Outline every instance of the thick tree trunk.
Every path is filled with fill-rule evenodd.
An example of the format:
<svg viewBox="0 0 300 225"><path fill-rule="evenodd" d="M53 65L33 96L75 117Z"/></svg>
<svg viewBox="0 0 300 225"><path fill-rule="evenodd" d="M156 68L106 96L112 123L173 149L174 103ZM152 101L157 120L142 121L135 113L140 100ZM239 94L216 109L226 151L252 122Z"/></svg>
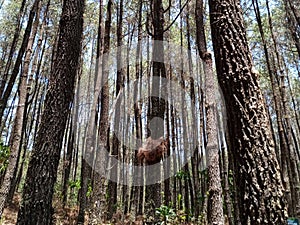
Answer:
<svg viewBox="0 0 300 225"><path fill-rule="evenodd" d="M23 199L19 211L17 224L36 225L38 224L49 225L53 222L52 216L53 212L52 204L53 190L57 175L57 172L65 127L70 109L70 105L73 100L75 81L81 48L81 42L83 27L83 22L84 0L64 0L62 15L60 22L60 32L57 50L57 57L51 72L50 83L45 102L45 107L39 128L38 134L29 164L23 194Z"/></svg>
<svg viewBox="0 0 300 225"><path fill-rule="evenodd" d="M228 123L230 135L230 141L232 154L235 162L235 172L237 180L238 200L240 211L241 224L286 224L286 208L284 202L284 191L281 180L279 170L279 166L276 157L274 144L271 133L269 121L262 94L258 85L258 75L252 68L253 65L248 45L239 1L209 0L213 45L214 49L217 69L218 79L224 95L228 117Z"/></svg>
<svg viewBox="0 0 300 225"><path fill-rule="evenodd" d="M283 185L285 189L285 195L289 208L288 206L289 213L293 213L294 209L296 209L295 204L295 198L291 194L290 188L290 184L293 185L290 181L291 178L290 159L288 158L289 152L287 141L285 135L283 123L282 105L280 101L280 94L278 84L275 79L276 73L276 66L271 63L275 59L272 59L272 54L268 51L267 42L266 40L260 13L258 2L257 0L252 1L258 24L259 31L261 36L263 47L265 55L267 67L271 83L274 105L276 115L279 139L280 150L281 168L281 174Z"/></svg>

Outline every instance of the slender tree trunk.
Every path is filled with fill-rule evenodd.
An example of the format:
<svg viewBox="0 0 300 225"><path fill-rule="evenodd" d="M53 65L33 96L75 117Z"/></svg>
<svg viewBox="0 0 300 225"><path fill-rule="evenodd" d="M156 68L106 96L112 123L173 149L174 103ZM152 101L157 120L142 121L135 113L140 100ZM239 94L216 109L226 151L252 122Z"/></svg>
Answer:
<svg viewBox="0 0 300 225"><path fill-rule="evenodd" d="M109 127L108 124L109 98L108 74L107 67L107 58L103 57L103 55L107 54L110 48L110 35L111 25L112 7L113 1L109 0L107 4L107 11L104 31L103 42L103 53L101 46L100 48L99 59L100 65L98 65L98 73L99 84L97 80L98 87L97 88L97 97L99 91L101 102L100 120L99 131L99 141L100 145L97 145L96 154L94 177L93 186L94 187L92 195L92 214L91 212L92 218L96 223L100 223L103 215L103 205L101 206L103 195L105 193L103 180L102 175L96 171L102 171L105 169L106 159L103 158L104 152L109 150L107 143L107 137ZM99 38L103 36L98 32ZM97 44L101 44L102 40ZM98 25L101 26L101 24ZM88 222L91 223L91 221Z"/></svg>
<svg viewBox="0 0 300 225"><path fill-rule="evenodd" d="M252 2L255 12L261 37L265 55L267 67L271 83L272 90L274 101L275 110L277 117L277 122L279 138L280 149L281 153L280 152L281 164L281 175L284 189L285 187L286 198L289 206L288 209L290 213L293 211L294 205L294 199L292 195L291 197L290 186L291 171L290 166L290 159L288 159L289 151L287 143L284 132L283 119L281 102L280 101L280 97L278 84L275 79L276 69L274 64L272 67L271 59L269 59L273 56L269 53L261 19L261 16L258 3L256 0Z"/></svg>
<svg viewBox="0 0 300 225"><path fill-rule="evenodd" d="M90 109L89 118L89 122L87 128L86 146L85 147L84 157L82 159L81 178L81 182L80 199L79 197L80 205L78 217L78 224L84 224L85 218L85 212L88 205L87 202L87 198L86 194L88 190L88 186L91 181L93 165L90 163L94 161L96 144L94 141L96 138L96 120L97 108L101 91L102 79L102 61L103 57L102 34L102 1L100 1L99 6L99 19L98 23L97 46L95 76L94 92L92 104ZM100 206L100 202L98 202L99 196L100 191L98 192L102 186L94 181L93 185L94 189L91 198L91 206L89 214L89 222L94 220L101 221L101 214L97 208L101 207ZM90 84L91 75L89 78L89 82ZM87 100L91 99L88 95Z"/></svg>
<svg viewBox="0 0 300 225"><path fill-rule="evenodd" d="M217 129L218 129L216 113L217 113L216 104L217 84L216 78L214 77L212 63L212 59L211 54L207 52L203 18L204 13L202 0L197 0L196 5L196 12L197 44L200 57L203 61L206 85L205 89L206 93L205 97L206 113L206 120L207 142L206 148L207 156L208 175L209 183L209 205L211 206L208 220L209 224L217 224L221 225L224 224L222 190L220 172L219 162L218 141L218 136Z"/></svg>
<svg viewBox="0 0 300 225"><path fill-rule="evenodd" d="M17 25L15 29L14 35L11 46L9 52L6 64L3 75L1 75L0 90L0 95L2 98L3 93L5 89L6 82L11 65L14 53L15 53L16 48L19 36L20 36L20 28L21 30L20 22L24 11L26 0L23 0L21 4L20 11L19 11L16 23ZM1 131L0 133L2 133Z"/></svg>
<svg viewBox="0 0 300 225"><path fill-rule="evenodd" d="M293 200L295 205L293 207L294 212L292 216L300 216L300 196L299 189L300 191L299 182L299 177L297 165L297 161L296 152L293 144L292 135L292 131L290 119L290 110L287 101L286 92L286 88L284 76L284 70L282 65L282 61L279 53L277 43L273 29L273 23L272 19L268 0L266 0L266 5L270 32L272 39L273 43L274 51L276 57L279 79L278 77L279 88L280 90L284 116L285 132L287 139L288 148L289 152L289 156L291 172L290 182L292 183L291 187L292 187L291 191Z"/></svg>
<svg viewBox="0 0 300 225"><path fill-rule="evenodd" d="M27 94L27 81L32 50L33 45L39 24L40 6L40 2L36 9L36 15L35 20L33 26L33 30L28 42L28 44L25 57L24 66L23 72L20 78L19 93L19 100L17 108L16 115L14 122L13 132L10 138L10 152L9 163L4 180L3 184L0 190L0 219L2 214L11 186L16 174L17 165L20 151L19 151L21 144L22 146L21 139L23 127L23 124L26 117L25 114Z"/></svg>
<svg viewBox="0 0 300 225"><path fill-rule="evenodd" d="M7 105L8 100L12 91L16 79L19 73L19 69L22 62L22 59L27 48L31 32L34 19L36 15L40 0L35 0L35 1L30 12L27 24L20 49L18 53L16 61L9 80L7 83L7 86L5 90L4 90L0 100L0 121L2 121L2 116L3 118L4 111Z"/></svg>
<svg viewBox="0 0 300 225"><path fill-rule="evenodd" d="M136 139L137 139L136 146L140 145L137 141L142 139L142 120L141 116L142 110L142 106L140 102L138 102L138 99L140 99L140 95L142 87L142 68L143 70L142 63L143 61L141 51L142 43L142 9L143 3L139 2L138 22L138 26L137 37L138 35L135 63L136 61L135 72L135 78L138 82L138 85L134 85L134 91L133 89L134 97L134 115L135 119ZM134 195L134 202L136 209L136 214L138 215L142 215L143 203L143 194L144 194L143 190L143 186L136 186L132 188L135 190ZM138 165L137 152L138 151L135 151L134 158L134 165ZM134 171L134 173L139 173L138 177L142 179L143 174L139 171Z"/></svg>
<svg viewBox="0 0 300 225"><path fill-rule="evenodd" d="M18 170L16 177L13 181L11 186L9 195L7 201L8 205L12 202L14 193L16 189L20 183L22 176L24 172L24 166L26 159L27 148L29 144L30 137L33 137L35 140L36 130L38 130L33 128L38 126L37 125L39 121L39 116L41 105L41 100L43 97L43 91L42 84L37 77L36 80L33 84L33 74L38 74L44 69L44 65L42 68L42 62L44 58L45 48L47 41L47 35L43 46L41 56L39 60L38 58L40 49L42 42L42 28L40 34L40 38L38 41L38 45L36 50L32 68L31 69L31 73L28 80L28 90L26 99L26 103L28 103L28 109L25 109L26 115L26 120L29 125L24 124L22 133L21 140L25 139L24 144L22 140L23 146L23 152ZM22 149L20 145L20 153ZM40 104L37 103L40 99ZM30 117L30 122L28 121ZM49 0L48 5L49 5Z"/></svg>
<svg viewBox="0 0 300 225"><path fill-rule="evenodd" d="M62 184L62 199L63 207L65 207L67 203L67 198L69 179L71 170L72 158L74 146L74 141L75 137L74 136L73 123L72 114L70 117L70 129L68 138L67 143L67 150L63 164L64 169L63 173Z"/></svg>
<svg viewBox="0 0 300 225"><path fill-rule="evenodd" d="M117 54L117 72L116 91L116 95L117 101L115 109L114 125L114 129L118 132L120 127L120 113L121 107L120 102L118 98L119 91L124 87L124 71L122 63L123 59L122 54L122 48L123 40L122 35L123 35L122 31L123 15L123 0L120 0L119 3L118 24L117 25L117 47L118 45ZM109 197L108 202L108 218L111 219L113 215L116 211L117 205L117 183L109 180L108 189L108 193ZM113 137L113 147L111 155L117 159L118 158L120 142L116 134L114 132ZM117 179L118 174L116 173L118 169L116 165L112 165L111 172L111 176L114 176L115 179ZM126 158L124 154L123 157Z"/></svg>

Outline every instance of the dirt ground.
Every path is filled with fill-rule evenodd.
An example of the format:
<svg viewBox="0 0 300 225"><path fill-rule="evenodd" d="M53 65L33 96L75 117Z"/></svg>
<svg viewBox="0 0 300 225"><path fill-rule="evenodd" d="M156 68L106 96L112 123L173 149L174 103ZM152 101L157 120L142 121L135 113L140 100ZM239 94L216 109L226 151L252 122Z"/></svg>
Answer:
<svg viewBox="0 0 300 225"><path fill-rule="evenodd" d="M0 220L1 224L2 225L14 225L16 224L18 209L19 209L20 195L15 195L13 201L11 205L10 205L6 208L4 210L2 219Z"/></svg>
<svg viewBox="0 0 300 225"><path fill-rule="evenodd" d="M55 217L56 225L71 225L76 224L77 209L75 208L67 208L63 209L63 208L57 205L56 206L55 213ZM4 209L2 220L1 218L0 223L2 225L15 225L17 220L17 217L21 196L18 194L14 196L13 203Z"/></svg>

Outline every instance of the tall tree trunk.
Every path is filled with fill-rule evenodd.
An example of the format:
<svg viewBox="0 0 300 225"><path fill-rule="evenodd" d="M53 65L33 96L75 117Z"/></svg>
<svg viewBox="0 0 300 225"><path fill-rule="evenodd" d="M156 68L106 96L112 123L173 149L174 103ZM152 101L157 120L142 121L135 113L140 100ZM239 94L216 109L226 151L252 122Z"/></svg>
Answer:
<svg viewBox="0 0 300 225"><path fill-rule="evenodd" d="M93 99L91 109L90 107L89 122L87 127L86 148L85 146L84 156L82 159L81 178L80 203L79 211L78 216L78 224L84 224L85 217L85 213L87 206L87 198L86 194L88 190L88 184L91 183L92 171L92 167L91 162L93 162L95 155L95 149L96 144L94 142L96 134L96 127L97 108L101 91L102 77L102 68L103 50L102 25L102 14L103 4L100 0L99 7L98 34L97 35L97 46L95 75L95 79ZM91 202L92 202L89 214L89 220L92 221L94 220L99 221L101 220L101 214L99 209L100 207L100 202L98 202L100 190L100 184L94 182L94 189L91 198ZM89 84L90 82L91 76L89 76ZM90 97L86 98L90 100ZM89 95L89 91L87 94Z"/></svg>
<svg viewBox="0 0 300 225"><path fill-rule="evenodd" d="M43 71L44 67L41 66L44 58L45 49L47 42L47 34L44 43L42 50L40 60L38 57L40 53L40 49L42 42L42 28L41 30L40 37L38 41L38 44L33 61L33 64L31 68L31 73L29 77L28 84L28 90L26 100L28 103L28 109L25 109L26 115L26 120L29 125L27 123L27 129L25 123L22 132L21 140L25 139L23 143L23 152L18 170L16 177L13 181L11 186L9 195L7 201L8 205L12 202L14 193L20 183L22 177L24 172L24 165L26 160L27 150L28 144L31 137L33 137L33 141L35 138L37 129L33 128L38 126L37 125L39 121L39 116L41 105L37 102L42 99L44 94L43 95L43 91L42 84L37 77L33 85L33 79L34 74L40 74L40 71ZM21 145L19 150L21 153L22 147ZM51 1L49 0L48 5ZM30 117L30 122L28 121ZM43 96L40 98L39 96ZM35 87L29 87L33 86Z"/></svg>
<svg viewBox="0 0 300 225"><path fill-rule="evenodd" d="M138 21L138 26L137 37L138 39L135 60L135 79L139 81L138 85L134 85L133 96L134 94L134 111L135 123L136 137L137 141L136 142L136 146L140 145L138 140L142 139L142 104L137 100L141 97L140 95L142 87L142 72L143 66L142 62L143 62L142 54L141 48L142 50L142 10L143 4L140 0L139 4ZM143 204L144 194L143 190L143 186L135 186L134 185L133 190L135 190L134 195L134 202L136 209L136 214L138 215L142 215ZM135 151L134 158L134 165L138 165L137 152L138 151ZM135 170L134 173L139 173L138 176L141 180L142 179L143 173L139 170Z"/></svg>
<svg viewBox="0 0 300 225"><path fill-rule="evenodd" d="M18 39L20 35L21 26L20 22L24 11L26 0L23 0L19 11L16 23L17 25L15 29L14 35L11 46L9 52L3 75L1 75L0 90L0 96L2 97L5 87L8 75L11 65L14 53L17 45ZM2 133L1 131L0 133Z"/></svg>
<svg viewBox="0 0 300 225"><path fill-rule="evenodd" d="M108 77L109 75L107 58L104 55L103 62L103 69L104 67L102 80L101 101L101 106L99 126L99 137L100 147L96 155L96 167L106 163L103 157L103 151L109 151L108 139L109 127L108 121L109 117L109 88ZM109 53L110 47L110 41L111 29L113 4L114 4L112 0L109 0L107 4L107 11L105 25L103 49L103 54L105 55ZM99 202L101 197L99 194L104 192L104 186L99 184L99 182L103 183L103 179L97 172L94 177L95 181L93 182L98 182L98 188L102 186L102 190L95 190L95 195L99 195L97 196ZM98 206L98 213L100 209Z"/></svg>
<svg viewBox="0 0 300 225"><path fill-rule="evenodd" d="M291 195L290 186L291 173L290 164L290 160L287 156L289 155L289 151L286 138L285 137L283 122L282 105L281 105L279 89L278 83L277 83L275 78L276 74L276 66L271 63L272 54L268 50L267 42L265 37L265 33L263 27L258 1L254 0L252 2L256 16L257 21L259 30L261 37L268 71L271 83L272 92L274 100L274 104L276 115L278 130L280 148L281 170L281 174L283 185L285 189L285 196L287 200L289 213L292 213L295 203L295 199Z"/></svg>
<svg viewBox="0 0 300 225"><path fill-rule="evenodd" d="M149 107L147 117L147 136L151 136L152 139L157 139L164 136L164 122L157 122L158 118L164 121L165 106L165 100L158 97L160 95L161 87L165 85L160 81L159 77L165 78L166 76L165 67L163 62L164 56L163 36L164 34L164 11L163 7L162 0L151 0L152 6L152 19L153 33L152 37L154 41L153 46L153 75L154 79L151 85L151 96L149 99ZM155 215L155 208L159 207L161 204L160 194L161 190L161 183L152 184L147 186L147 190L146 201L152 201L151 210L151 214ZM146 171L146 173L150 174L154 171Z"/></svg>
<svg viewBox="0 0 300 225"><path fill-rule="evenodd" d="M13 130L10 139L10 151L9 164L5 175L3 184L0 190L0 219L9 193L9 191L12 183L16 175L16 171L19 157L21 142L22 130L23 130L26 111L25 111L27 104L26 100L27 98L27 81L29 70L32 49L39 23L39 18L41 5L40 2L36 9L36 15L35 20L33 26L33 31L29 39L25 57L24 66L23 72L20 78L19 93L19 100L16 113L16 117L15 117Z"/></svg>
<svg viewBox="0 0 300 225"><path fill-rule="evenodd" d="M116 107L114 119L114 127L115 131L119 132L120 122L120 113L121 107L120 102L118 98L119 91L124 87L124 71L122 63L123 59L122 54L121 48L122 49L123 40L122 36L123 36L122 30L123 16L123 0L120 0L118 8L119 8L118 18L117 31L117 47L118 45L117 54L117 70L116 93ZM117 205L117 183L113 181L109 181L108 188L108 218L111 219L113 215L116 211ZM118 158L120 143L115 132L113 135L113 143L111 155L117 159ZM118 171L117 165L112 165L111 172L111 176L113 176L116 180L118 175L117 171ZM125 155L122 156L125 157Z"/></svg>
<svg viewBox="0 0 300 225"><path fill-rule="evenodd" d="M287 139L289 157L288 158L290 161L291 174L290 181L292 189L291 190L293 200L295 204L293 207L294 212L292 216L297 217L295 216L300 216L300 196L299 189L300 191L299 182L299 177L297 165L297 161L296 152L293 144L292 135L292 131L290 117L290 107L288 106L286 94L286 89L284 75L284 69L282 63L281 57L278 50L278 46L273 29L273 23L272 19L268 0L266 0L266 5L269 25L271 37L273 42L274 52L276 58L278 78L278 83L280 91L280 94L282 102L284 116L285 132Z"/></svg>
<svg viewBox="0 0 300 225"><path fill-rule="evenodd" d="M234 0L227 1L223 0L209 0L213 46L214 48L218 79L225 98L230 136L231 151L235 162L235 173L237 178L238 202L240 210L240 214L241 224L286 224L286 209L283 198L284 192L279 171L279 166L276 157L274 144L271 133L269 121L261 91L258 85L258 75L253 69L253 65L250 52L246 38L246 32L244 27L242 13L239 2Z"/></svg>
<svg viewBox="0 0 300 225"><path fill-rule="evenodd" d="M218 129L216 113L217 113L216 102L217 86L217 82L215 76L214 78L212 63L212 58L211 54L207 51L204 27L204 19L203 0L197 0L196 5L196 11L195 13L196 17L197 39L197 43L199 54L202 60L203 60L205 77L205 87L206 95L205 93L206 116L207 143L206 147L208 172L209 185L208 189L209 193L209 205L210 207L208 220L209 224L224 224L222 190L220 172L219 162L218 141L218 136L217 129Z"/></svg>
<svg viewBox="0 0 300 225"><path fill-rule="evenodd" d="M6 89L4 90L0 100L0 121L2 121L3 114L12 91L17 77L19 73L20 66L22 62L22 59L27 48L31 32L34 19L36 15L40 0L35 0L35 1L30 11L26 29L24 34L22 43L18 53L16 61L9 80L7 83Z"/></svg>
<svg viewBox="0 0 300 225"><path fill-rule="evenodd" d="M81 48L81 43L83 27L83 22L84 0L64 0L63 7L60 23L60 31L59 40L57 48L57 57L52 69L50 79L50 83L45 102L45 108L41 120L37 137L29 164L24 188L22 201L18 215L17 224L35 225L37 224L50 225L53 221L53 211L52 204L53 190L57 176L57 172L65 127L70 109L70 105L73 100L75 81Z"/></svg>
<svg viewBox="0 0 300 225"><path fill-rule="evenodd" d="M111 25L112 7L113 1L109 0L107 4L107 11L104 30L103 41L103 53L101 45L102 42L101 37L101 33L98 33L100 39L99 40L98 44L100 48L99 50L100 58L99 57L100 64L98 73L99 85L101 84L101 86L97 87L97 92L99 91L101 102L100 120L99 131L99 141L100 145L97 145L93 186L94 187L92 195L92 218L96 223L100 223L102 218L104 208L102 204L103 194L105 193L104 186L104 182L101 174L96 171L103 171L107 160L103 158L104 151L110 151L107 144L108 130L109 95L108 77L107 64L107 59L105 55L107 55L109 51L110 47L110 35ZM98 24L101 28L101 19ZM90 224L92 221L89 221ZM98 30L101 31L101 29Z"/></svg>

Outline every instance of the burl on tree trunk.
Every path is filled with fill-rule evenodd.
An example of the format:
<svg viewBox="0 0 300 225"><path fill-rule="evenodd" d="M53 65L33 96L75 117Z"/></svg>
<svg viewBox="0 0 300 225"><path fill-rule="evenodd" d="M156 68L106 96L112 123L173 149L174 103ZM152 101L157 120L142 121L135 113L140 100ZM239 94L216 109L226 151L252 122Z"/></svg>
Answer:
<svg viewBox="0 0 300 225"><path fill-rule="evenodd" d="M164 155L167 151L168 144L168 140L164 140L162 136L161 138L155 140L150 137L148 137L144 145L140 148L139 149L137 154L138 160L140 164L149 165L153 165L160 162Z"/></svg>

